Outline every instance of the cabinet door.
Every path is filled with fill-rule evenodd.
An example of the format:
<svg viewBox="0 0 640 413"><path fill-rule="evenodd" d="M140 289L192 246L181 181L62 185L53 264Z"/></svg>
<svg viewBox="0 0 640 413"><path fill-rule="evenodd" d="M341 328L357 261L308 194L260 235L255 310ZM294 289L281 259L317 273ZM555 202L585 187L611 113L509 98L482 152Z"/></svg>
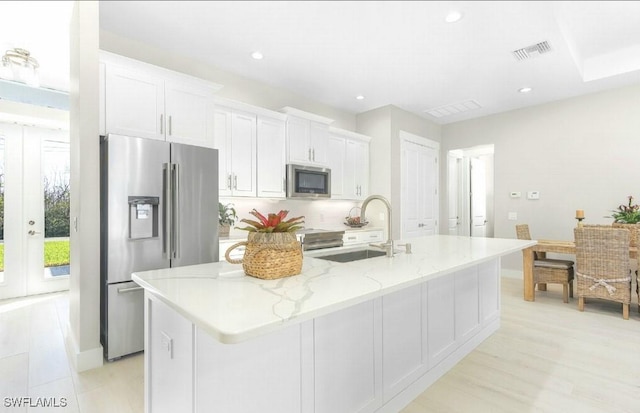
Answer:
<svg viewBox="0 0 640 413"><path fill-rule="evenodd" d="M315 122L310 122L309 131L309 138L311 150L311 159L312 163L320 165L326 165L327 160L329 129L328 125Z"/></svg>
<svg viewBox="0 0 640 413"><path fill-rule="evenodd" d="M164 140L164 80L146 71L121 67L117 65L106 65L106 74L105 97L106 102L105 125L107 133L154 139Z"/></svg>
<svg viewBox="0 0 640 413"><path fill-rule="evenodd" d="M147 298L147 325L148 345L145 351L145 362L147 389L148 411L156 413L169 412L187 412L192 411L194 378L193 356L194 327L190 322L168 306L156 299Z"/></svg>
<svg viewBox="0 0 640 413"><path fill-rule="evenodd" d="M218 184L220 196L232 196L232 183L231 154L231 126L232 112L223 108L216 108L214 111L214 148L218 149L219 155L219 172L218 176L219 182Z"/></svg>
<svg viewBox="0 0 640 413"><path fill-rule="evenodd" d="M480 294L480 305L481 319L484 326L499 317L500 311L500 259L495 260L484 263L478 265L478 279Z"/></svg>
<svg viewBox="0 0 640 413"><path fill-rule="evenodd" d="M315 402L315 413L322 413L372 411L381 404L382 399L378 389L377 375L380 369L376 364L377 350L375 343L379 339L376 335L376 326L381 321L375 317L375 299L318 318L314 320Z"/></svg>
<svg viewBox="0 0 640 413"><path fill-rule="evenodd" d="M166 118L166 135L168 141L207 147L214 147L212 104L212 97L206 85L194 84L188 82L168 81L165 84Z"/></svg>
<svg viewBox="0 0 640 413"><path fill-rule="evenodd" d="M256 197L256 116L254 115L241 112L232 112L232 132L231 157L232 179L232 195L242 197Z"/></svg>
<svg viewBox="0 0 640 413"><path fill-rule="evenodd" d="M285 188L286 160L285 125L282 120L259 116L257 120L257 193L259 197L285 198L286 194Z"/></svg>
<svg viewBox="0 0 640 413"><path fill-rule="evenodd" d="M347 152L350 156L349 157L354 166L354 170L353 174L355 191L354 195L354 199L360 200L364 199L368 196L369 176L369 143L357 141L348 141Z"/></svg>
<svg viewBox="0 0 640 413"><path fill-rule="evenodd" d="M383 345L383 378L384 398L386 402L422 375L427 369L426 336L426 317L424 317L426 302L426 284L411 287L383 296L382 301Z"/></svg>
<svg viewBox="0 0 640 413"><path fill-rule="evenodd" d="M458 345L462 344L478 332L481 326L480 314L479 293L478 277L477 266L462 270L455 274L455 334Z"/></svg>
<svg viewBox="0 0 640 413"><path fill-rule="evenodd" d="M345 162L346 160L345 155L346 143L345 139L331 134L328 139L328 150L331 155L328 159L327 165L331 170L331 198L336 199L348 199L348 197L345 193L345 172L349 165Z"/></svg>
<svg viewBox="0 0 640 413"><path fill-rule="evenodd" d="M308 164L311 162L310 131L309 132L310 122L307 120L293 117L289 117L286 124L287 134L287 141L288 153L287 157L289 163L297 163Z"/></svg>
<svg viewBox="0 0 640 413"><path fill-rule="evenodd" d="M444 276L427 282L427 335L429 368L431 368L440 362L456 348L455 325L455 289L454 276Z"/></svg>

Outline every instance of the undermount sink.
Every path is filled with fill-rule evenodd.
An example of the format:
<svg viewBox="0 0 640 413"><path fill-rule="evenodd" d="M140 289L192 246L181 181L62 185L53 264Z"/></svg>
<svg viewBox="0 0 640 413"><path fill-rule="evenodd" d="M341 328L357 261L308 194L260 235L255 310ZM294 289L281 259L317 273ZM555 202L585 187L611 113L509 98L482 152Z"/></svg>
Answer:
<svg viewBox="0 0 640 413"><path fill-rule="evenodd" d="M373 250L365 249L367 250L362 250L346 252L323 256L319 256L315 258L338 262L342 263L371 258L382 256L386 256L386 252L382 251Z"/></svg>

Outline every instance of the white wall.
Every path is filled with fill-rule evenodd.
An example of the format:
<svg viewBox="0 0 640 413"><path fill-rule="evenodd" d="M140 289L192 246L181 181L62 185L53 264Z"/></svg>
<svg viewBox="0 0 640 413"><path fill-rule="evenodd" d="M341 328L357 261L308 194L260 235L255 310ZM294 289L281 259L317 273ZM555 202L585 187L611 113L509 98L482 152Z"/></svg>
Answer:
<svg viewBox="0 0 640 413"><path fill-rule="evenodd" d="M585 209L586 224L608 224L613 220L605 217L631 194L640 202L640 156L637 147L640 140L640 85L618 89L448 125L442 127L442 151L488 144L495 144L495 237L515 238L515 224L528 222L533 237L540 239L573 239L575 209ZM521 254L513 254L503 260L503 267L521 269ZM526 191L540 190L540 200L526 200ZM524 195L519 199L510 199L510 191L520 191ZM447 211L447 196L441 196L441 211ZM507 220L508 212L517 212L517 221Z"/></svg>

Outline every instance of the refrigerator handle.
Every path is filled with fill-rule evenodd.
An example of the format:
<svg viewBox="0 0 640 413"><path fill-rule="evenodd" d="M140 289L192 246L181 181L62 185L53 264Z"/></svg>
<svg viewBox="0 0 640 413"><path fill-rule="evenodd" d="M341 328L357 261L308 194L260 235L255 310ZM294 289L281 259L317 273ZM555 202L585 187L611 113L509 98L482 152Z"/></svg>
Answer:
<svg viewBox="0 0 640 413"><path fill-rule="evenodd" d="M172 233L171 229L172 203L173 195L172 197L171 178L171 171L169 163L163 163L163 213L162 246L163 258L167 259L171 259L171 241Z"/></svg>
<svg viewBox="0 0 640 413"><path fill-rule="evenodd" d="M180 258L180 226L179 222L180 214L180 171L179 164L172 164L172 215L171 219L172 225L171 231L172 245L172 251L171 258Z"/></svg>

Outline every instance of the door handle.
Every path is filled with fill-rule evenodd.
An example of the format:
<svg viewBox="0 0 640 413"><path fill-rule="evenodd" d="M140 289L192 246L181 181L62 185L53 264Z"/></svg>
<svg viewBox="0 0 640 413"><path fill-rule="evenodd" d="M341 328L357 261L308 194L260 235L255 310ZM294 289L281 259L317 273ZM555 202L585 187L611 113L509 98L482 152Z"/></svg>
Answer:
<svg viewBox="0 0 640 413"><path fill-rule="evenodd" d="M171 236L172 238L171 223L172 208L171 204L173 198L172 194L171 181L171 171L169 163L163 163L163 198L164 202L163 209L163 228L162 232L163 238L162 246L163 250L163 258L167 259L171 259Z"/></svg>
<svg viewBox="0 0 640 413"><path fill-rule="evenodd" d="M308 151L308 160L310 161L312 160L311 153L311 148L309 148Z"/></svg>
<svg viewBox="0 0 640 413"><path fill-rule="evenodd" d="M162 113L160 116L160 134L163 134L164 133L163 129L165 128L163 128L164 118Z"/></svg>
<svg viewBox="0 0 640 413"><path fill-rule="evenodd" d="M237 175L234 174L234 182L233 189L236 189L237 191Z"/></svg>
<svg viewBox="0 0 640 413"><path fill-rule="evenodd" d="M314 159L312 159L315 163L315 148L313 148L312 151L312 158Z"/></svg>
<svg viewBox="0 0 640 413"><path fill-rule="evenodd" d="M173 196L172 205L172 251L171 258L180 258L180 230L181 230L179 221L180 219L180 169L179 164L172 164L172 198Z"/></svg>
<svg viewBox="0 0 640 413"><path fill-rule="evenodd" d="M30 235L40 234L42 233L37 231L31 230L29 230L28 233Z"/></svg>
<svg viewBox="0 0 640 413"><path fill-rule="evenodd" d="M229 174L227 180L228 185L227 186L230 191L232 188L232 176L233 175Z"/></svg>
<svg viewBox="0 0 640 413"><path fill-rule="evenodd" d="M170 115L168 120L169 120L168 130L169 134L170 137L172 134L172 116Z"/></svg>
<svg viewBox="0 0 640 413"><path fill-rule="evenodd" d="M128 288L118 288L117 290L118 294L125 293L135 292L136 291L143 290L143 287L130 287Z"/></svg>

